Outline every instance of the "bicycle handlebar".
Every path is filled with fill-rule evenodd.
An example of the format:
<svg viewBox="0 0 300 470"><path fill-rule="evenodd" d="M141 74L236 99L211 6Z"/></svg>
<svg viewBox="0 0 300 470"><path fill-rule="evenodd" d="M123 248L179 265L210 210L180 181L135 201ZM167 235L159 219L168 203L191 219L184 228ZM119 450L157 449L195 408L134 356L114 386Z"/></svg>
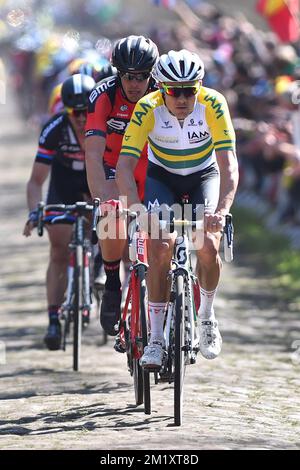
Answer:
<svg viewBox="0 0 300 470"><path fill-rule="evenodd" d="M170 221L164 220L159 221L160 230L165 230L171 233L178 228L191 228L195 230L203 230L204 226L203 220L190 221L185 219L175 219ZM232 214L228 213L225 217L225 223L222 230L224 237L224 253L225 261L230 262L233 260L233 236L234 230L232 222ZM92 242L94 244L98 243L97 226L98 222L102 214L101 202L99 198L95 198L93 201L93 209ZM138 213L134 212L129 209L121 208L116 207L119 216L126 215L132 218L136 223L129 226L129 247L132 242L134 234L139 228ZM105 202L106 210L107 212L107 202Z"/></svg>
<svg viewBox="0 0 300 470"><path fill-rule="evenodd" d="M77 216L83 216L84 214L92 212L94 210L94 206L83 201L79 201L74 204L51 204L45 205L44 202L39 202L37 210L37 216L38 220L37 225L38 235L41 236L43 235L43 227L47 224L51 225L60 224L73 224L75 221ZM45 215L46 212L53 212L54 214Z"/></svg>
<svg viewBox="0 0 300 470"><path fill-rule="evenodd" d="M91 240L94 245L98 243L97 227L99 220L103 215L104 214L102 213L107 211L107 206L110 204L107 202L102 203L105 208L105 209L102 208L100 198L94 198L93 201L92 227L92 236ZM119 216L126 215L135 219L137 218L137 212L134 212L129 209L124 209L126 208L118 209L117 207L117 212Z"/></svg>
<svg viewBox="0 0 300 470"><path fill-rule="evenodd" d="M92 223L92 228L91 241L93 245L96 245L98 241L97 229L97 225L99 220L99 213L100 199L98 198L94 198L93 203Z"/></svg>

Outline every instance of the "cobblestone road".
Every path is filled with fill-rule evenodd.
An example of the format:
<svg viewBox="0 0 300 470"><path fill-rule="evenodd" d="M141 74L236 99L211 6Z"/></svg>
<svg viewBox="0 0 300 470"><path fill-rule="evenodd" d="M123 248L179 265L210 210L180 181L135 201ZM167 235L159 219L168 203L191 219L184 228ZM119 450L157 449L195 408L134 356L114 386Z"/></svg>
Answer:
<svg viewBox="0 0 300 470"><path fill-rule="evenodd" d="M66 352L47 352L42 341L46 325L44 277L47 258L47 241L34 236L27 240L20 235L26 215L25 204L25 184L28 177L35 149L36 133L17 120L13 102L0 107L1 122L0 135L0 203L1 207L0 242L0 294L1 298L0 389L0 448L13 449L273 449L300 449L300 356L296 349L300 340L300 318L298 312L280 302L271 286L271 279L263 278L255 268L237 253L235 265L224 267L222 284L216 304L216 308L223 336L223 351L219 358L210 362L199 357L197 364L189 367L186 375L184 425L179 429L172 426L172 388L166 385L152 386L153 414L146 417L141 409L135 408L131 379L126 369L125 357L113 351L111 342L102 347L98 329L98 321L95 316L83 339L82 372L76 373L71 370L71 348Z"/></svg>

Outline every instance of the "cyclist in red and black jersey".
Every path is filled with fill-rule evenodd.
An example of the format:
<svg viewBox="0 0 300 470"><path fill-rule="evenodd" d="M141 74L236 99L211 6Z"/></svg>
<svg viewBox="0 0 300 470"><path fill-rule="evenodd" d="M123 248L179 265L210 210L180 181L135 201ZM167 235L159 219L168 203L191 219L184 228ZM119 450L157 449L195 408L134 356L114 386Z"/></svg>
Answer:
<svg viewBox="0 0 300 470"><path fill-rule="evenodd" d="M42 200L42 187L51 171L46 204L71 204L81 200L86 200L90 197L85 168L84 137L88 96L95 84L94 78L86 75L76 74L64 81L62 88L62 97L66 110L52 117L44 126L40 134L38 150L34 161L31 175L27 185L27 200L30 213L23 232L24 236L30 236L35 224L37 216L36 209L38 202ZM70 241L72 228L68 225L55 225L48 228L50 244L50 256L47 274L47 294L49 318L49 324L45 340L46 346L51 350L56 350L60 348L61 338L61 330L58 316L58 312L63 299L66 286L66 271L68 260L68 245Z"/></svg>
<svg viewBox="0 0 300 470"><path fill-rule="evenodd" d="M117 41L112 54L112 64L118 71L117 77L110 77L98 83L90 96L86 129L86 160L88 181L90 190L93 197L98 197L103 201L108 201L119 198L119 194L115 180L115 173L124 134L134 109L136 102L146 94L154 90L154 82L150 74L158 56L157 46L149 39L142 36L130 36ZM100 321L103 328L109 335L116 335L117 331L113 328L120 318L121 286L119 271L120 262L124 252L126 240L121 238L113 239L108 238L100 241L106 278L105 288L102 299ZM146 145L135 171L135 178L140 199L143 199L144 188L147 166L147 151Z"/></svg>

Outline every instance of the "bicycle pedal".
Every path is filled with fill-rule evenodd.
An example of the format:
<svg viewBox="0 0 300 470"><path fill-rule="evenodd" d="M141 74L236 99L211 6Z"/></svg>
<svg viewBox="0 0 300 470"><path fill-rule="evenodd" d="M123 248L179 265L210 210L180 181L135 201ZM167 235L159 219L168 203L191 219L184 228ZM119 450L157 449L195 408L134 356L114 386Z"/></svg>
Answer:
<svg viewBox="0 0 300 470"><path fill-rule="evenodd" d="M115 351L119 353L126 353L126 349L123 345L120 340L116 340L114 346Z"/></svg>

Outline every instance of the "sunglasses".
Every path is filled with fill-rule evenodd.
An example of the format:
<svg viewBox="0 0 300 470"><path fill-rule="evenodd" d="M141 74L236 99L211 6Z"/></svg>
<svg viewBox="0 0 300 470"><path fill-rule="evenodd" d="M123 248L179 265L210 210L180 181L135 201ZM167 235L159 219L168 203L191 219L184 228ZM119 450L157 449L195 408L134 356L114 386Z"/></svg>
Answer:
<svg viewBox="0 0 300 470"><path fill-rule="evenodd" d="M169 97L170 96L177 98L182 94L187 98L194 96L198 93L200 86L199 84L192 86L178 86L174 87L168 86L164 84L160 84L162 85L162 91L166 93Z"/></svg>
<svg viewBox="0 0 300 470"><path fill-rule="evenodd" d="M87 111L86 107L85 109L72 109L71 114L75 117L80 117L82 115L86 116L87 112Z"/></svg>
<svg viewBox="0 0 300 470"><path fill-rule="evenodd" d="M150 77L150 73L148 72L144 72L136 73L132 74L128 72L120 72L120 77L126 80L127 81L131 81L135 80L139 82L141 82L149 78Z"/></svg>

